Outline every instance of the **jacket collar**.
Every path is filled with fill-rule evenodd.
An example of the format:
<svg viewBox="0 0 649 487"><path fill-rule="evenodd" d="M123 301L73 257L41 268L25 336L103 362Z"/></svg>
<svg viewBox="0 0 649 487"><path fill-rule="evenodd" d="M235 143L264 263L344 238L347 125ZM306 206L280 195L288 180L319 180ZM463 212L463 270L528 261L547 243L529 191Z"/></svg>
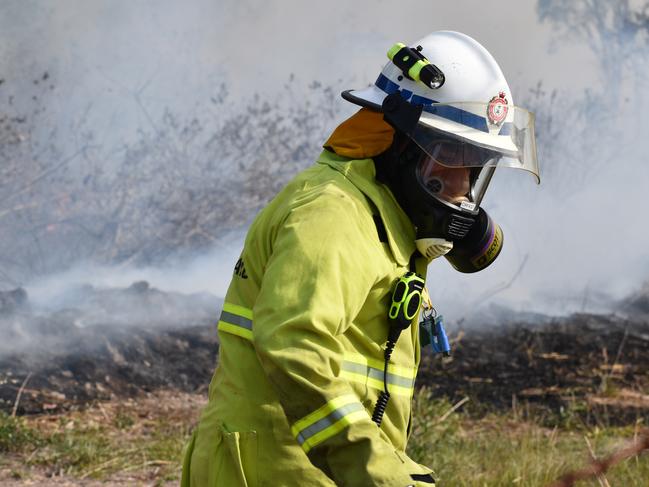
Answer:
<svg viewBox="0 0 649 487"><path fill-rule="evenodd" d="M329 151L324 150L316 161L321 164L325 164L340 172L370 200L378 210L386 231L390 248L398 264L404 266L408 265L410 257L415 250L415 228L388 188L376 180L375 166L372 158L362 159L351 159L343 157Z"/></svg>

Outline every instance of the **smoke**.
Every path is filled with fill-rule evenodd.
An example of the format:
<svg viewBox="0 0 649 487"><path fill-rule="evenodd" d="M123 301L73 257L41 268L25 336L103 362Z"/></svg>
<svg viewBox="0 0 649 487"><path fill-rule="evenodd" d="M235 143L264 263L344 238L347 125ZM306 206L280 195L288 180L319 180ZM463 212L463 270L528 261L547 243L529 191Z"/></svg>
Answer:
<svg viewBox="0 0 649 487"><path fill-rule="evenodd" d="M99 289L125 289L137 282L146 282L163 292L169 293L206 294L223 297L243 243L243 235L231 234L221 240L216 248L201 255L170 259L163 265L153 267L141 266L103 266L90 262L81 262L66 271L38 279L25 285L29 295L30 304L37 309L44 311L50 311L67 307L85 307L81 297L70 293L70 289L79 290L89 283Z"/></svg>
<svg viewBox="0 0 649 487"><path fill-rule="evenodd" d="M637 287L649 275L649 233L642 224L648 170L643 161L643 127L647 126L646 22L641 7L624 2L532 2L462 0L447 4L409 0L396 7L389 2L309 2L205 1L88 2L73 0L52 4L34 0L12 0L0 5L0 115L32 114L33 127L18 151L1 150L15 161L40 156L32 172L2 174L1 188L19 186L45 174L31 189L5 202L0 194L0 233L4 242L18 241L0 260L0 275L6 287L23 284L36 304L46 310L70 304L64 290L86 282L98 287L125 287L141 279L160 289L189 293L206 291L222 297L241 245L241 233L213 251L223 232L242 232L256 212L290 176L313 161L330 130L355 109L335 95L343 88L360 88L372 82L387 58L383 54L394 41L410 42L435 29L453 29L471 34L492 52L505 72L517 103L536 111L542 185L537 188L527 174L499 170L486 197L486 208L505 231L505 249L493 266L477 275L458 275L443 259L430 265L429 290L441 311L456 320L491 303L552 314L583 310L609 310L617 299ZM48 194L38 213L22 209ZM53 209L76 218L52 223ZM1 213L11 209L13 221Z"/></svg>
<svg viewBox="0 0 649 487"><path fill-rule="evenodd" d="M504 170L497 175L487 197L486 207L505 230L505 251L492 267L475 276L454 276L440 263L432 267L444 281L460 285L442 286L438 296L456 316L487 314L489 305L499 303L521 311L560 314L581 311L610 312L619 310L619 301L649 279L649 233L642 221L645 196L649 187L649 168L645 162L644 134L647 120L648 55L646 39L649 34L649 5L645 2L559 2L544 0L538 3L539 17L552 25L555 35L550 45L556 51L569 42L590 46L597 72L588 88L580 92L571 87L548 89L542 82L527 94L525 103L537 112L537 131L543 186L535 188L517 174ZM472 305L467 313L466 297Z"/></svg>
<svg viewBox="0 0 649 487"><path fill-rule="evenodd" d="M156 333L199 325L216 325L228 282L242 244L242 235L232 234L221 239L218 248L198 256L170 259L165 265L153 267L115 266L105 267L92 262L80 262L66 271L37 279L26 284L26 290L0 293L0 328L4 339L0 345L0 361L4 367L11 362L11 358L20 355L23 362L33 366L44 358L68 354L77 347L75 353L88 353L97 348L110 345L111 340L133 333L135 340L145 329Z"/></svg>
<svg viewBox="0 0 649 487"><path fill-rule="evenodd" d="M551 86L586 83L592 67L574 63L576 56L585 52L566 45L550 58L546 51L552 31L538 23L533 6L509 0L496 7L478 1L464 0L449 6L412 0L402 2L397 10L392 4L365 0L351 6L342 0L313 4L290 0L276 1L271 6L258 1L226 1L194 0L187 2L144 0L136 3L121 1L107 3L70 0L53 4L36 0L8 0L0 8L0 59L7 84L5 92L30 82L33 77L48 69L58 82L55 95L47 100L51 121L63 129L62 140L73 138L78 122L86 113L99 141L109 149L116 143L137 140L137 128L147 128L168 108L180 116L202 114L215 87L225 82L234 100L243 100L256 92L272 98L291 74L305 85L316 79L325 86L335 86L340 79L356 87L372 83L386 58L384 52L395 40L412 41L435 29L456 29L472 34L494 52L515 85L528 86L542 78ZM303 93L296 93L295 103L301 102Z"/></svg>

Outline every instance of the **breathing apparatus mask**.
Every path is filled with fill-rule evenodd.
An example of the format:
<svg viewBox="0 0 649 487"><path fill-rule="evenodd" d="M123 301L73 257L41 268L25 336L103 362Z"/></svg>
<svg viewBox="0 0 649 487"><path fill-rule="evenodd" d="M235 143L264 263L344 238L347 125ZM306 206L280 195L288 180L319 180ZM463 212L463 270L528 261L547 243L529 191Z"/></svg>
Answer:
<svg viewBox="0 0 649 487"><path fill-rule="evenodd" d="M394 143L388 152L377 158L377 179L382 176L417 229L416 244L421 254L430 259L444 254L455 270L467 273L482 270L492 263L502 250L503 232L481 205L496 168L507 167L523 169L533 173L539 183L534 134L534 118L531 113L510 103L511 95L503 75L494 59L480 44L464 34L443 31L433 33L421 40L415 49L398 43L387 53L390 59L374 85L362 90L348 90L341 95L348 101L383 112L384 118L395 130Z"/></svg>
<svg viewBox="0 0 649 487"><path fill-rule="evenodd" d="M480 206L498 161L503 156L492 150L479 147L445 133L433 129L423 132L417 126L423 108L414 106L403 99L400 94L393 94L386 97L382 105L385 120L393 126L398 133L405 136L405 147L393 154L393 160L386 162L394 167L388 182L417 229L415 242L420 253L430 260L442 255L460 272L475 272L488 266L499 254L503 242L502 231Z"/></svg>

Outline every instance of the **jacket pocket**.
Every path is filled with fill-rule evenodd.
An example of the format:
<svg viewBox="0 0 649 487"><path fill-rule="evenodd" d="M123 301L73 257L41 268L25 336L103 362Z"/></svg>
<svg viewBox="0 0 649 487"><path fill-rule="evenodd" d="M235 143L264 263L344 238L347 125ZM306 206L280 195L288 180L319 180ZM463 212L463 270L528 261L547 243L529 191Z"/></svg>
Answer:
<svg viewBox="0 0 649 487"><path fill-rule="evenodd" d="M191 436L189 442L185 445L184 450L182 470L182 474L180 486L183 487L190 487L190 469L191 459L194 448L196 437L196 431L194 431Z"/></svg>
<svg viewBox="0 0 649 487"><path fill-rule="evenodd" d="M241 432L229 432L224 428L222 429L223 441L222 445L228 451L225 452L229 459L223 465L227 472L223 472L219 473L219 480L222 474L224 479L228 479L232 486L249 487L258 487L258 447L257 434L255 431ZM222 485L219 481L216 485Z"/></svg>
<svg viewBox="0 0 649 487"><path fill-rule="evenodd" d="M181 482L181 487L258 487L258 450L257 433L253 431L245 432L230 432L218 421L210 424L200 424L193 434L186 451Z"/></svg>

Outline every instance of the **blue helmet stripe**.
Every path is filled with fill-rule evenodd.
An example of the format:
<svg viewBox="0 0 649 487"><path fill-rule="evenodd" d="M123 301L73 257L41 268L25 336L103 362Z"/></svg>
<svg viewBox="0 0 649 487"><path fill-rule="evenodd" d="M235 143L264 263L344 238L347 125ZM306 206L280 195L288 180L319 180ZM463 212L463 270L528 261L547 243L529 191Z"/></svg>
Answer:
<svg viewBox="0 0 649 487"><path fill-rule="evenodd" d="M424 111L435 115L487 133L489 133L489 130L486 118L462 109L448 105L433 105L440 102L415 94L408 90L404 90L396 83L392 81L381 73L375 83L376 86L387 94L392 94L398 92L407 100L416 105L421 104ZM511 132L511 123L504 123L501 128L499 135L509 135Z"/></svg>

